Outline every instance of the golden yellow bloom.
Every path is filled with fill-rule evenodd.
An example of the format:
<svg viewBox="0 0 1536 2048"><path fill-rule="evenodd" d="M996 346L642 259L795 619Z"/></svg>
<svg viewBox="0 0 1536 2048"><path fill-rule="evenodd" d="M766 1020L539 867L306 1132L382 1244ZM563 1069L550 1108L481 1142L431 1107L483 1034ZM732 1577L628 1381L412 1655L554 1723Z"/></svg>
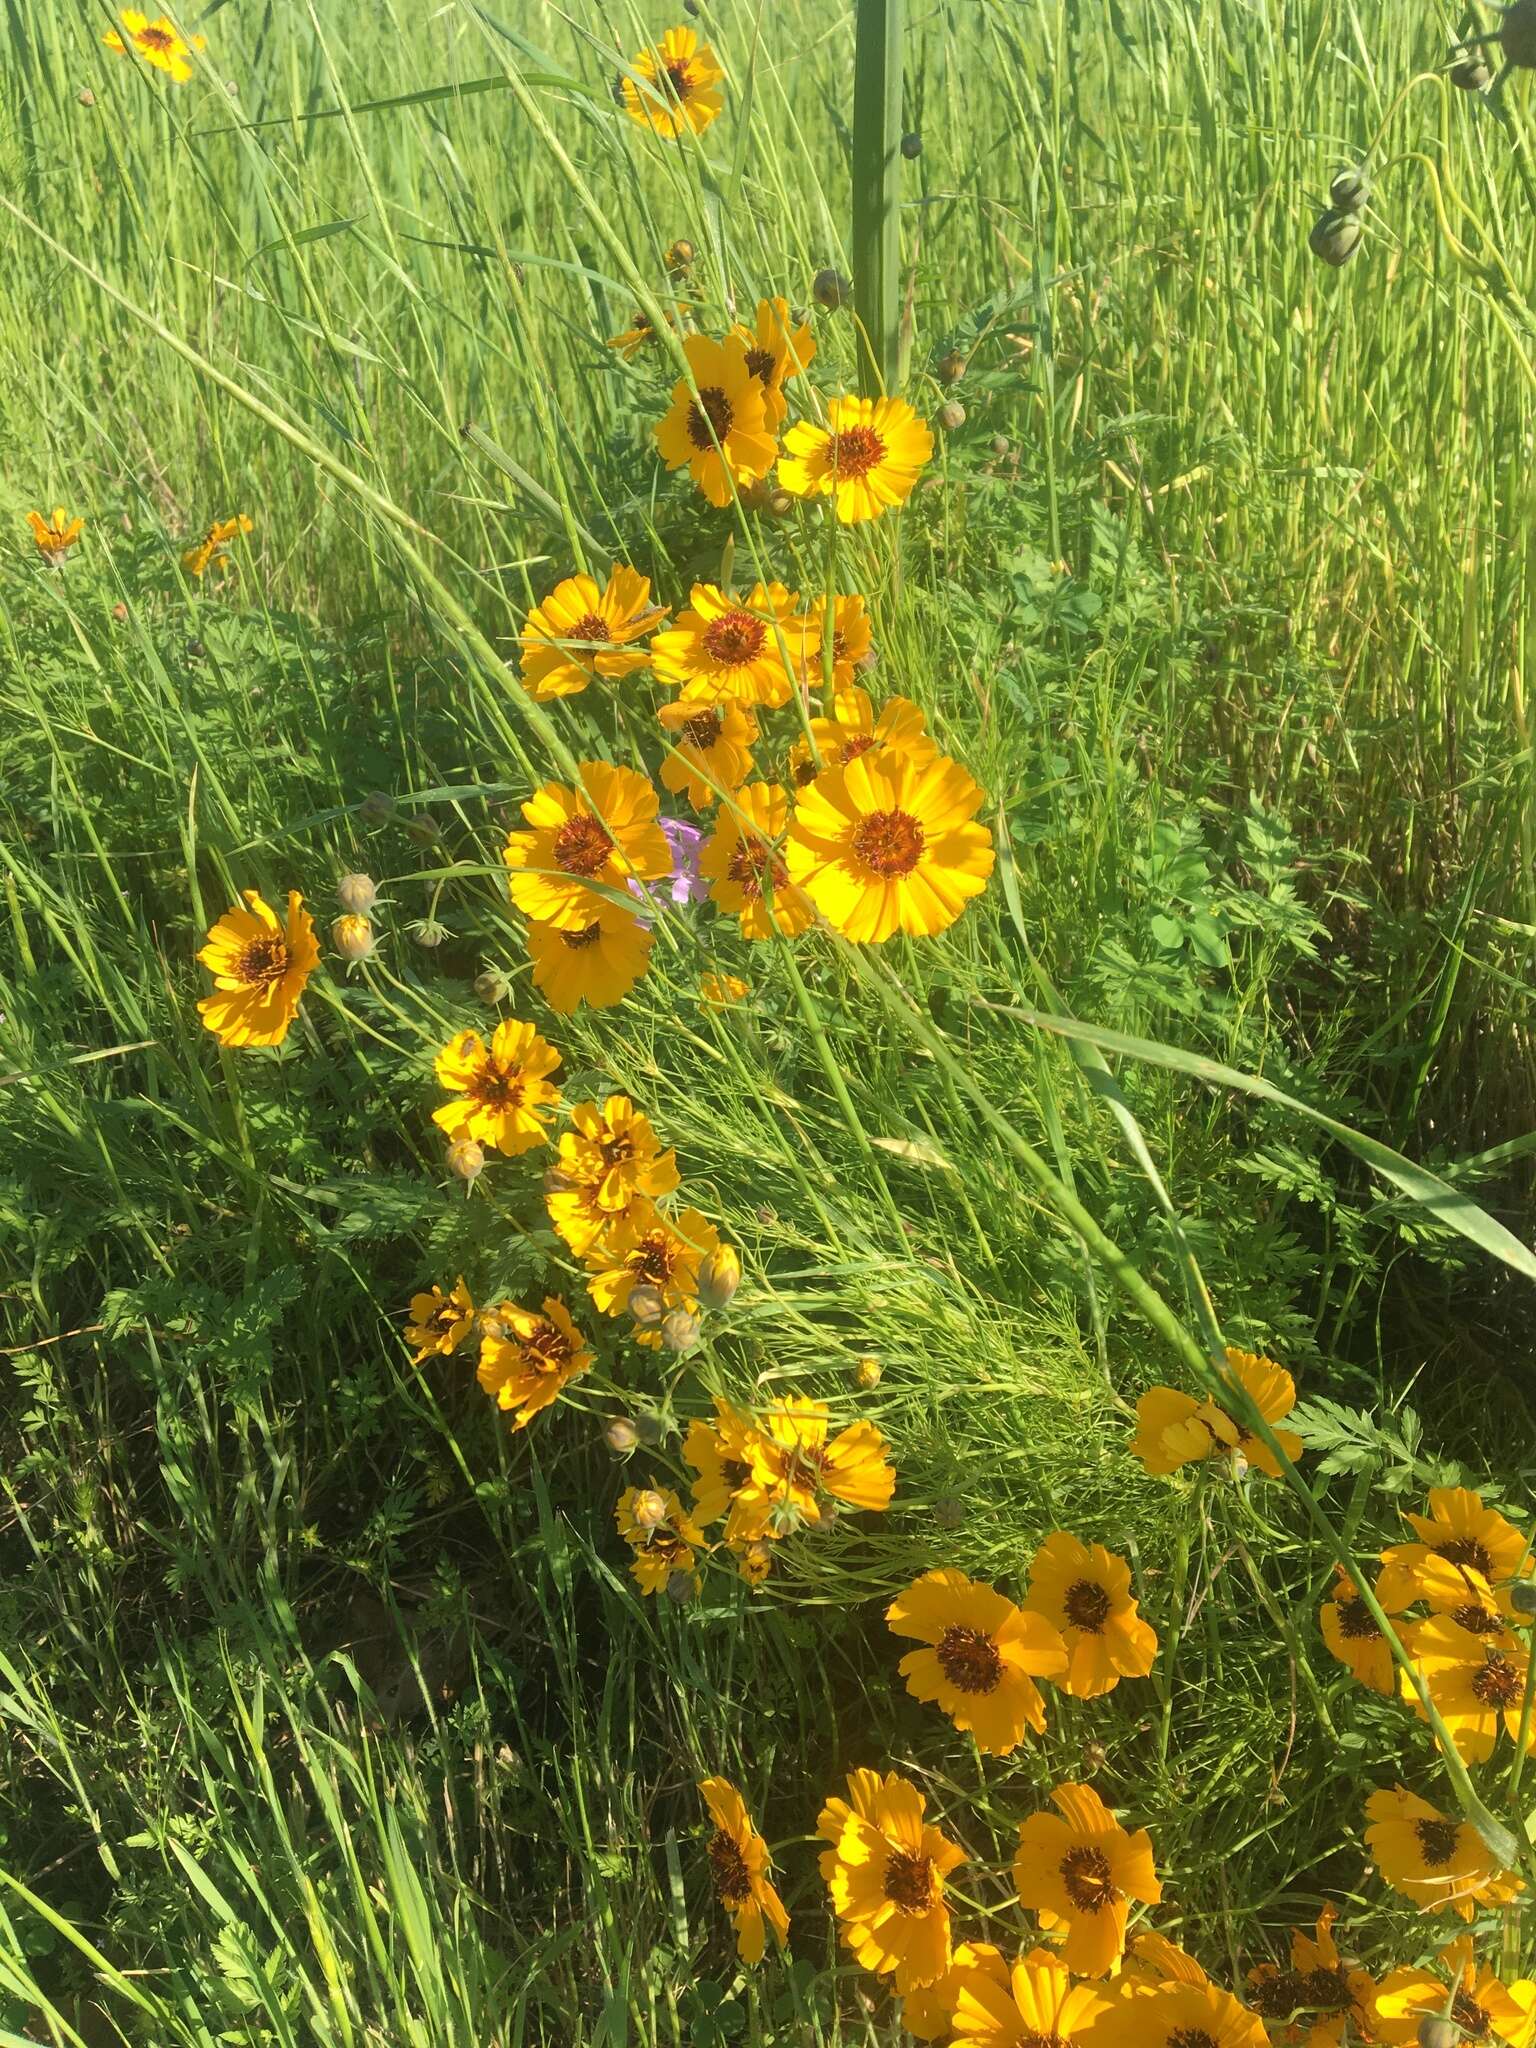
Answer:
<svg viewBox="0 0 1536 2048"><path fill-rule="evenodd" d="M860 664L872 647L872 631L862 595L838 595L833 599L832 664L832 687L837 693L853 687ZM802 663L812 681L822 680L826 605L825 597L815 600L805 622L805 645L802 651ZM906 704L906 699L892 699L893 704ZM921 733L922 721L919 712L918 729Z"/></svg>
<svg viewBox="0 0 1536 2048"><path fill-rule="evenodd" d="M642 1198L623 1215L581 1255L594 1276L587 1287L596 1306L611 1317L625 1313L633 1289L640 1284L654 1288L661 1296L665 1309L697 1310L698 1269L703 1259L719 1245L718 1233L698 1211L687 1207L669 1219Z"/></svg>
<svg viewBox="0 0 1536 2048"><path fill-rule="evenodd" d="M771 1863L767 1846L753 1824L739 1790L722 1777L703 1780L699 1788L716 1829L707 1852L716 1895L729 1914L737 1934L738 1955L745 1964L754 1965L761 1960L765 1949L764 1923L773 1930L777 1946L785 1946L790 1919L768 1875Z"/></svg>
<svg viewBox="0 0 1536 2048"><path fill-rule="evenodd" d="M683 688L683 702L698 707L726 703L776 708L786 703L799 676L799 652L806 643L805 620L797 614L798 597L777 583L756 585L745 600L735 600L714 584L694 584L688 608L679 613L673 625L655 636L652 645L653 669L659 681Z"/></svg>
<svg viewBox="0 0 1536 2048"><path fill-rule="evenodd" d="M710 883L710 898L723 910L738 917L745 938L764 941L777 933L792 937L813 922L814 913L808 895L792 885L785 856L776 849L789 823L788 796L781 786L754 782L740 789L720 805L715 829L700 853L700 875Z"/></svg>
<svg viewBox="0 0 1536 2048"><path fill-rule="evenodd" d="M1290 1969L1281 1970L1272 1965L1261 1965L1249 1973L1250 2005L1263 2018L1278 2021L1296 2016L1283 2038L1305 2043L1305 2048L1335 2048L1372 2041L1377 1987L1368 1972L1342 1962L1331 1931L1337 1909L1325 1904L1317 1920L1315 1938L1297 1930L1292 1935Z"/></svg>
<svg viewBox="0 0 1536 2048"><path fill-rule="evenodd" d="M763 389L767 427L775 432L786 416L787 402L782 392L785 383L802 372L816 354L816 343L808 326L793 324L787 299L779 297L759 302L753 329L738 324L729 331L745 347L747 367Z"/></svg>
<svg viewBox="0 0 1536 2048"><path fill-rule="evenodd" d="M625 361L632 361L641 350L657 340L658 331L648 315L638 310L633 314L630 327L607 339L605 345L619 353ZM675 327L676 321L668 315L668 325Z"/></svg>
<svg viewBox="0 0 1536 2048"><path fill-rule="evenodd" d="M703 811L716 803L722 792L729 794L739 789L753 770L752 745L758 735L757 721L751 710L728 700L717 704L702 704L685 696L660 708L658 720L672 737L673 748L661 765L661 779L667 790L684 795L695 808Z"/></svg>
<svg viewBox="0 0 1536 2048"><path fill-rule="evenodd" d="M1505 2043L1510 2048L1530 2048L1536 2037L1536 1984L1523 1978L1506 1985L1489 1969L1478 1967L1471 1935L1460 1935L1440 1951L1441 1969L1437 1972L1423 1966L1399 1966L1384 1979L1375 1997L1375 2037L1389 2048L1418 2041L1421 2020L1448 2015L1463 2041Z"/></svg>
<svg viewBox="0 0 1536 2048"><path fill-rule="evenodd" d="M868 692L854 684L835 691L832 718L812 718L811 729L822 764L818 767L804 738L793 743L790 757L793 782L802 790L822 773L841 766L872 750L884 747L896 749L915 761L933 760L939 750L926 736L924 715L919 707L904 697L892 697L876 712Z"/></svg>
<svg viewBox="0 0 1536 2048"><path fill-rule="evenodd" d="M152 21L141 11L125 8L120 11L119 20L128 40L114 27L102 39L106 46L126 56L129 43L147 62L163 71L175 82L184 82L192 76L192 68L187 59L190 53L205 49L205 38L200 35L185 37L165 15Z"/></svg>
<svg viewBox="0 0 1536 2048"><path fill-rule="evenodd" d="M690 1577L696 1591L698 1583L694 1551L704 1546L704 1537L685 1512L676 1493L669 1488L659 1494L662 1510L660 1520L637 1516L636 1507L645 1490L631 1487L622 1495L615 1510L618 1532L635 1553L630 1571L646 1597L663 1593L674 1574L682 1573Z"/></svg>
<svg viewBox="0 0 1536 2048"><path fill-rule="evenodd" d="M778 466L779 482L792 495L806 498L832 494L838 520L845 524L871 520L906 501L933 452L932 432L902 399L843 396L829 400L827 427L803 420L789 429Z"/></svg>
<svg viewBox="0 0 1536 2048"><path fill-rule="evenodd" d="M1527 1545L1520 1531L1498 1513L1485 1507L1477 1492L1460 1488L1437 1488L1430 1491L1428 1516L1407 1515L1419 1541L1389 1548L1382 1553L1384 1568L1377 1590L1406 1591L1406 1601L1420 1596L1416 1591L1424 1567L1432 1557L1471 1568L1494 1588L1515 1577L1526 1567Z"/></svg>
<svg viewBox="0 0 1536 2048"><path fill-rule="evenodd" d="M1142 1392L1137 1403L1137 1429L1130 1447L1150 1475L1167 1475L1187 1463L1201 1461L1209 1456L1217 1441L1212 1430L1201 1418L1201 1402L1181 1391L1159 1384Z"/></svg>
<svg viewBox="0 0 1536 2048"><path fill-rule="evenodd" d="M750 985L740 977L708 971L700 979L700 998L707 1006L721 1008L733 1006L743 1000L750 992Z"/></svg>
<svg viewBox="0 0 1536 2048"><path fill-rule="evenodd" d="M1145 1930L1130 1937L1116 1982L1121 1990L1152 1990L1169 1981L1198 1985L1210 1983L1207 1974L1195 1959L1165 1936L1150 1930Z"/></svg>
<svg viewBox="0 0 1536 2048"><path fill-rule="evenodd" d="M621 1003L646 973L654 935L638 916L610 902L589 895L590 913L587 920L567 928L530 918L525 935L533 968L533 982L555 1013L572 1014L583 1002L597 1010Z"/></svg>
<svg viewBox="0 0 1536 2048"><path fill-rule="evenodd" d="M1329 1598L1320 1609L1320 1629L1329 1652L1361 1683L1374 1692L1391 1697L1398 1691L1398 1672L1386 1639L1347 1573L1339 1568Z"/></svg>
<svg viewBox="0 0 1536 2048"><path fill-rule="evenodd" d="M666 617L665 609L649 604L650 580L622 564L614 568L601 592L593 578L582 574L562 580L526 618L520 641L522 679L530 695L540 701L579 694L596 678L619 680L649 665L649 653L627 644L650 632Z"/></svg>
<svg viewBox="0 0 1536 2048"><path fill-rule="evenodd" d="M503 1335L484 1335L477 1376L480 1385L503 1409L513 1411L513 1427L524 1428L539 1411L553 1403L571 1380L589 1369L595 1357L559 1298L547 1297L539 1313L508 1303L499 1305L494 1317Z"/></svg>
<svg viewBox="0 0 1536 2048"><path fill-rule="evenodd" d="M1059 1814L1037 1813L1021 1824L1013 1874L1020 1903L1036 1911L1043 1929L1066 1928L1061 1954L1066 1967L1085 1977L1105 1977L1123 1955L1129 1903L1132 1899L1155 1904L1162 1898L1147 1831L1126 1832L1090 1785L1068 1784L1057 1787L1051 1795Z"/></svg>
<svg viewBox="0 0 1536 2048"><path fill-rule="evenodd" d="M1272 1477L1279 1477L1279 1465L1267 1447L1212 1399L1199 1400L1161 1384L1145 1391L1137 1402L1138 1427L1130 1448L1150 1474L1167 1474L1188 1463L1206 1460L1217 1448L1240 1454L1250 1465ZM1293 1461L1302 1454L1302 1438L1276 1425L1295 1407L1295 1386L1290 1374L1269 1360L1228 1347L1224 1376L1247 1391Z"/></svg>
<svg viewBox="0 0 1536 2048"><path fill-rule="evenodd" d="M683 377L673 387L669 409L653 430L659 454L669 471L687 466L695 485L716 508L728 506L739 488L765 476L777 455L777 443L767 419L764 389L749 370L742 341L731 337L722 342L697 334L686 336L682 345L697 393Z"/></svg>
<svg viewBox="0 0 1536 2048"><path fill-rule="evenodd" d="M429 1291L416 1294L411 1299L405 1337L415 1349L414 1363L419 1365L431 1356L451 1356L475 1328L475 1307L461 1275L448 1295L435 1283Z"/></svg>
<svg viewBox="0 0 1536 2048"><path fill-rule="evenodd" d="M1131 1573L1124 1561L1101 1545L1088 1546L1066 1532L1055 1531L1041 1544L1030 1567L1025 1609L1044 1617L1063 1639L1069 1661L1059 1682L1065 1692L1080 1698L1095 1698L1112 1690L1123 1677L1143 1677L1151 1671L1159 1643L1154 1629L1138 1616L1137 1603L1131 1594Z"/></svg>
<svg viewBox="0 0 1536 2048"><path fill-rule="evenodd" d="M878 944L898 931L932 937L954 922L969 899L984 889L995 860L990 831L973 820L984 794L959 764L937 753L924 761L889 748L860 755L842 767L828 769L799 795L784 852L791 879L802 887L815 906L848 940Z"/></svg>
<svg viewBox="0 0 1536 2048"><path fill-rule="evenodd" d="M1423 1800L1400 1786L1376 1791L1367 1799L1366 1843L1386 1885L1413 1901L1424 1913L1451 1909L1466 1921L1472 1919L1475 1905L1505 1903L1520 1888L1519 1880L1501 1867L1471 1824L1449 1819Z"/></svg>
<svg viewBox="0 0 1536 2048"><path fill-rule="evenodd" d="M754 1589L766 1581L771 1574L773 1558L771 1542L761 1538L734 1540L727 1537L727 1548L737 1560L739 1576Z"/></svg>
<svg viewBox="0 0 1536 2048"><path fill-rule="evenodd" d="M282 1044L295 1015L307 980L320 958L313 923L298 891L289 892L286 922L282 923L256 890L244 891L245 909L233 906L211 929L196 958L214 975L215 992L199 1001L198 1008L205 1027L216 1035L221 1045L244 1048Z"/></svg>
<svg viewBox="0 0 1536 2048"><path fill-rule="evenodd" d="M528 830L510 832L502 855L510 870L509 890L513 903L531 918L568 930L586 930L610 904L600 889L624 893L630 877L651 881L671 873L671 858L657 817L658 798L647 777L631 769L596 760L579 765L580 791L554 783L546 784L521 806Z"/></svg>
<svg viewBox="0 0 1536 2048"><path fill-rule="evenodd" d="M666 30L659 44L647 48L632 58L630 68L643 83L626 76L621 78L622 103L632 118L666 138L702 133L723 109L723 95L719 88L725 74L710 45L700 43L692 28L677 27Z"/></svg>
<svg viewBox="0 0 1536 2048"><path fill-rule="evenodd" d="M989 2043L991 2048L1039 2048L1048 2042L1052 2048L1066 2048L1072 2042L1098 2040L1094 2024L1111 2009L1111 2000L1092 1984L1073 1985L1069 1971L1059 1960L1041 1949L1019 1958L1000 1986L985 1968L968 1971L959 1986L953 2018L954 2043Z"/></svg>
<svg viewBox="0 0 1536 2048"><path fill-rule="evenodd" d="M726 1531L727 1541L756 1535L756 1530L743 1530L735 1511L737 1496L751 1478L750 1449L757 1432L751 1417L717 1395L714 1399L715 1421L694 1418L682 1445L682 1457L697 1475L692 1482L693 1514L699 1526L706 1528L723 1517L730 1517Z"/></svg>
<svg viewBox="0 0 1536 2048"><path fill-rule="evenodd" d="M579 1185L573 1188L557 1187L546 1194L546 1206L551 1224L577 1257L585 1257L588 1252L608 1239L619 1217L599 1205L597 1186Z"/></svg>
<svg viewBox="0 0 1536 2048"><path fill-rule="evenodd" d="M901 2022L906 2031L923 2042L950 2042L954 2037L956 2007L961 1989L977 1976L1006 1993L1010 1979L1009 1968L1001 1950L990 1943L957 1944L949 1969L930 1985L914 1988L901 2003Z"/></svg>
<svg viewBox="0 0 1536 2048"><path fill-rule="evenodd" d="M1067 1670L1067 1653L1060 1634L1041 1614L1025 1612L993 1588L948 1568L924 1574L894 1599L886 1611L891 1631L929 1646L903 1655L898 1667L915 1699L935 1702L961 1731L970 1731L982 1752L1009 1755L1023 1738L1026 1725L1041 1733L1046 1726L1044 1704L1033 1676L1059 1677Z"/></svg>
<svg viewBox="0 0 1536 2048"><path fill-rule="evenodd" d="M30 511L26 516L36 547L46 560L55 564L61 563L78 542L84 529L84 518L70 519L64 507L55 507L49 520L37 511Z"/></svg>
<svg viewBox="0 0 1536 2048"><path fill-rule="evenodd" d="M213 522L200 541L184 551L181 558L183 568L194 577L201 578L210 566L224 568L228 566L227 544L236 537L253 531L253 520L241 513L233 518Z"/></svg>
<svg viewBox="0 0 1536 2048"><path fill-rule="evenodd" d="M784 1396L759 1417L757 1433L748 1445L751 1476L738 1495L742 1526L753 1533L820 1521L825 1497L854 1508L884 1511L894 1491L895 1473L888 1459L886 1439L871 1422L854 1422L829 1441L827 1404L801 1396Z"/></svg>
<svg viewBox="0 0 1536 2048"><path fill-rule="evenodd" d="M571 1110L572 1129L560 1137L558 1169L574 1183L594 1189L597 1207L612 1217L627 1213L639 1199L659 1197L673 1192L680 1183L675 1151L664 1150L648 1118L623 1094L606 1097L601 1106L594 1102L581 1103Z"/></svg>
<svg viewBox="0 0 1536 2048"><path fill-rule="evenodd" d="M1413 1626L1409 1648L1458 1752L1465 1762L1484 1762L1493 1753L1500 1723L1512 1741L1519 1742L1526 1685L1527 1649L1512 1633L1501 1629L1496 1635L1476 1635L1448 1615L1436 1615ZM1401 1689L1421 1718L1428 1719L1415 1691L1404 1674ZM1526 1750L1536 1749L1536 1718L1533 1714L1527 1735Z"/></svg>
<svg viewBox="0 0 1536 2048"><path fill-rule="evenodd" d="M945 1878L965 1860L961 1850L925 1819L925 1797L900 1774L858 1770L848 1776L849 1801L829 1798L818 1819L818 1832L830 1846L819 1859L844 1942L864 1968L893 1977L896 1991L903 1996L944 1976L952 1962L949 1913L944 1897Z"/></svg>
<svg viewBox="0 0 1536 2048"><path fill-rule="evenodd" d="M1262 2022L1229 1993L1206 1980L1199 1983L1179 1981L1133 1991L1130 1996L1115 2001L1095 2025L1092 2036L1094 2048L1267 2048L1267 2037Z"/></svg>
<svg viewBox="0 0 1536 2048"><path fill-rule="evenodd" d="M507 1156L517 1156L547 1141L546 1125L559 1104L559 1087L546 1079L561 1063L561 1055L539 1036L533 1024L508 1019L496 1027L488 1047L475 1030L460 1031L436 1056L435 1071L439 1082L457 1097L433 1111L433 1120L453 1139L467 1137L496 1148Z"/></svg>

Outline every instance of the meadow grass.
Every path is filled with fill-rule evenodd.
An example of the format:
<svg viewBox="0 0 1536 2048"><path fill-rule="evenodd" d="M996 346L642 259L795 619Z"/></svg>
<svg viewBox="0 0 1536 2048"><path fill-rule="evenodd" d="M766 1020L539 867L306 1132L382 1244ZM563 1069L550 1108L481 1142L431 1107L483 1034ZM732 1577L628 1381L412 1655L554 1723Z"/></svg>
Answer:
<svg viewBox="0 0 1536 2048"><path fill-rule="evenodd" d="M1435 1933L1365 1870L1363 1796L1397 1776L1449 1804L1427 1731L1352 1685L1316 1637L1329 1549L1284 1487L1146 1478L1127 1450L1137 1393L1198 1361L1207 1323L1296 1371L1317 1497L1360 1555L1397 1538L1399 1504L1458 1478L1530 1518L1529 1272L1489 1254L1495 1226L1531 1238L1533 758L1526 697L1536 316L1529 79L1469 97L1443 76L1462 15L1270 0L906 8L900 353L916 410L964 407L900 522L841 536L838 569L874 615L879 693L901 690L987 791L999 872L943 941L748 947L708 914L661 920L651 972L620 1008L548 1021L568 1099L626 1090L680 1154L686 1195L743 1251L748 1281L687 1361L634 1352L515 1436L455 1359L413 1370L398 1334L412 1292L473 1269L479 1298L529 1298L561 1255L518 1161L468 1192L443 1167L431 1055L486 1010L475 978L504 974L510 1014L541 1016L497 848L520 800L564 759L632 753L644 717L625 690L532 708L515 679L522 616L558 576L633 560L671 605L727 567L822 588L824 531L807 513L720 515L657 464L649 438L677 366L606 348L637 307L667 308L663 251L686 235L699 325L852 267L853 10L792 0L702 10L731 68L727 112L697 151L662 147L613 104L614 67L672 20L628 6L214 8L183 87L101 47L109 10L8 0L0 177L0 551L3 1395L0 1399L0 2041L674 2044L894 2041L893 2005L837 1945L811 1843L818 1805L857 1764L906 1769L975 1859L957 1886L971 1930L1018 1943L1005 1870L1018 1818L1081 1773L1152 1831L1169 1904L1156 1922L1234 1987L1331 1897L1372 1965L1419 1958ZM1155 1675L1095 1703L1053 1694L1048 1733L1000 1763L905 1695L882 1609L918 1571L945 1563L1009 1586L1054 1526L1110 1543L1165 1640ZM760 1592L713 1573L693 1605L639 1601L612 1524L621 1485L683 1482L679 1434L710 1394L813 1392L884 1431L900 1476L891 1510L796 1538ZM317 976L280 1055L219 1052L196 1018L202 933L244 887L325 903L351 869L380 880L378 963ZM793 1959L742 1973L703 1876L696 1781L719 1773L744 1786L783 1870ZM1191 1070L1194 1057L1239 1070L1444 1177L1478 1243L1304 1110ZM1374 185L1361 252L1335 273L1306 251L1334 170L1361 161ZM229 579L190 580L179 557L211 519L252 517ZM61 502L90 523L62 574L38 563L23 515ZM853 318L814 313L823 388L858 377ZM708 970L748 976L744 1005L700 1006ZM1040 1014L1119 1033L1103 1061ZM617 1467L602 1426L621 1413L647 1440ZM1102 1243L1165 1315L1137 1312Z"/></svg>

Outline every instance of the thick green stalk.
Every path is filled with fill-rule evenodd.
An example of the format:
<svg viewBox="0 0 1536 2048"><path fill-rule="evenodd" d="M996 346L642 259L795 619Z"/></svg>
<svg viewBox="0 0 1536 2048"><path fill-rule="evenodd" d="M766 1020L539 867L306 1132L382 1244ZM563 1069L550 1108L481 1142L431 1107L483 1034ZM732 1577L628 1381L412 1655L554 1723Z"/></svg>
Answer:
<svg viewBox="0 0 1536 2048"><path fill-rule="evenodd" d="M867 397L893 391L899 380L899 307L903 0L857 0L852 169L852 254L855 310L860 332L859 375L860 389Z"/></svg>

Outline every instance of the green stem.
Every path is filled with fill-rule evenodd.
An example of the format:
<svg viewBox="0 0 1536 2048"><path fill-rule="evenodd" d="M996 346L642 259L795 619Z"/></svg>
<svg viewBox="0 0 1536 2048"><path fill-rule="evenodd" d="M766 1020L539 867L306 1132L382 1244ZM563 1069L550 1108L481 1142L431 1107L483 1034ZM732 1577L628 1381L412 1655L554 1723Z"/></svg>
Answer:
<svg viewBox="0 0 1536 2048"><path fill-rule="evenodd" d="M902 57L904 0L857 0L852 159L852 252L855 312L859 329L859 384L868 398L892 392L898 383Z"/></svg>

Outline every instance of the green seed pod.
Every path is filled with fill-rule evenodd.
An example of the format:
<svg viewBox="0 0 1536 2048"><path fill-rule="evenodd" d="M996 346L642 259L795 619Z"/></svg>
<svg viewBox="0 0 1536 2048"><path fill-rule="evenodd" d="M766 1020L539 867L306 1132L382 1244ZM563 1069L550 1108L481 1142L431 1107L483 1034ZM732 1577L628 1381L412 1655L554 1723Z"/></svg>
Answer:
<svg viewBox="0 0 1536 2048"><path fill-rule="evenodd" d="M493 968L482 971L474 980L473 992L481 1002L489 1007L495 1007L505 1000L508 993L507 977L498 969Z"/></svg>
<svg viewBox="0 0 1536 2048"><path fill-rule="evenodd" d="M1007 457L1010 452L1010 444L1006 436L999 434L993 437L990 445L992 454L999 460Z"/></svg>
<svg viewBox="0 0 1536 2048"><path fill-rule="evenodd" d="M1468 92L1484 92L1491 85L1493 75L1490 67L1481 53L1471 53L1452 66L1448 75L1452 84L1460 90Z"/></svg>
<svg viewBox="0 0 1536 2048"><path fill-rule="evenodd" d="M371 826L386 823L395 812L394 799L386 792L372 791L363 799L359 809L360 817Z"/></svg>
<svg viewBox="0 0 1536 2048"><path fill-rule="evenodd" d="M1504 54L1510 64L1520 68L1536 68L1536 0L1515 0L1515 4L1506 8L1499 38Z"/></svg>
<svg viewBox="0 0 1536 2048"><path fill-rule="evenodd" d="M945 1496L934 1502L933 1517L939 1527L947 1531L952 1531L961 1527L965 1519L964 1503L954 1496Z"/></svg>
<svg viewBox="0 0 1536 2048"><path fill-rule="evenodd" d="M1330 201L1334 210L1347 214L1358 214L1362 212L1370 196L1370 182L1367 172L1358 168L1343 168L1334 176L1330 188Z"/></svg>
<svg viewBox="0 0 1536 2048"><path fill-rule="evenodd" d="M850 281L834 268L828 267L818 272L813 280L812 293L817 304L827 311L837 310L846 304L851 296L852 288Z"/></svg>
<svg viewBox="0 0 1536 2048"><path fill-rule="evenodd" d="M937 375L941 383L947 386L955 384L964 374L967 367L967 358L958 350L952 350L941 358L937 365Z"/></svg>
<svg viewBox="0 0 1536 2048"><path fill-rule="evenodd" d="M1458 2048L1461 2038L1459 2028L1451 2021L1443 2017L1429 2017L1420 2021L1417 2031L1418 2048Z"/></svg>
<svg viewBox="0 0 1536 2048"><path fill-rule="evenodd" d="M938 409L936 416L938 425L947 433L955 432L964 425L967 415L964 407L959 401L950 400Z"/></svg>
<svg viewBox="0 0 1536 2048"><path fill-rule="evenodd" d="M679 1356L686 1355L696 1348L700 1340L701 1326L698 1316L684 1309L676 1309L667 1315L662 1324L662 1340L667 1349Z"/></svg>
<svg viewBox="0 0 1536 2048"><path fill-rule="evenodd" d="M620 1416L609 1422L603 1432L606 1446L616 1456L627 1456L635 1450L639 1442L639 1435L632 1422Z"/></svg>
<svg viewBox="0 0 1536 2048"><path fill-rule="evenodd" d="M405 828L408 836L416 843L425 846L433 845L441 836L441 830L436 820L427 813L420 813L407 820Z"/></svg>
<svg viewBox="0 0 1536 2048"><path fill-rule="evenodd" d="M442 945L450 935L447 927L434 919L428 919L420 922L411 932L416 944L427 950L434 950Z"/></svg>
<svg viewBox="0 0 1536 2048"><path fill-rule="evenodd" d="M1309 236L1309 246L1313 254L1332 267L1340 267L1350 260L1359 245L1363 232L1361 222L1353 215L1330 210L1319 217Z"/></svg>
<svg viewBox="0 0 1536 2048"><path fill-rule="evenodd" d="M698 1582L692 1571L680 1570L672 1573L668 1579L665 1590L667 1599L674 1604L687 1605L697 1597L699 1590Z"/></svg>
<svg viewBox="0 0 1536 2048"><path fill-rule="evenodd" d="M1536 1615L1536 1580L1522 1580L1510 1587L1510 1603L1518 1613L1526 1615Z"/></svg>
<svg viewBox="0 0 1536 2048"><path fill-rule="evenodd" d="M922 154L922 142L920 134L914 131L903 135L900 144L901 155L909 161L917 159Z"/></svg>

